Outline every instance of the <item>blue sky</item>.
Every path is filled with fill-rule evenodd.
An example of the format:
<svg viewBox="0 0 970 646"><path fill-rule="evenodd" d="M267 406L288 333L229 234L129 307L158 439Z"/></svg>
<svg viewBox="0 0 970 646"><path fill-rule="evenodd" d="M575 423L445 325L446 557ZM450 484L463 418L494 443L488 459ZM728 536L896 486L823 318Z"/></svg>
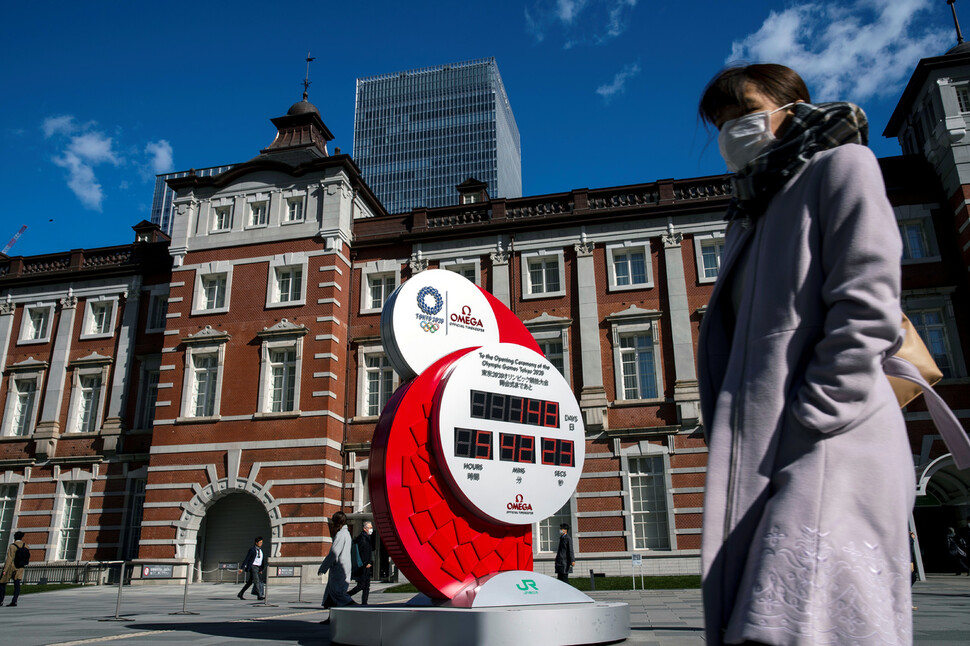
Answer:
<svg viewBox="0 0 970 646"><path fill-rule="evenodd" d="M312 55L310 96L344 153L352 151L355 78L494 55L498 63L522 137L523 194L530 195L724 173L716 142L695 117L702 86L730 59L789 63L805 77L815 100L852 100L869 113L873 148L878 156L898 155L899 144L880 135L918 59L942 54L957 42L950 9L944 0L813 0L774 1L544 0L473 2L252 2L230 2L73 2L13 3L5 9L0 51L0 81L3 86L0 173L6 207L0 220L0 248L24 223L29 227L9 254L30 255L132 242L131 226L149 215L155 173L246 161L271 142L276 131L270 122L301 97L307 50ZM964 29L970 29L970 0L960 0L956 7Z"/></svg>

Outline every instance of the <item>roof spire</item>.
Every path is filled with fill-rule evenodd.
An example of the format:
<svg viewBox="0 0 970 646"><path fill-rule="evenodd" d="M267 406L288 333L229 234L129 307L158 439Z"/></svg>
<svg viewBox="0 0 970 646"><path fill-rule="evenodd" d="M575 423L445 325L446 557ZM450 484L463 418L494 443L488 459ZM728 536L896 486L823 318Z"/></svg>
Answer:
<svg viewBox="0 0 970 646"><path fill-rule="evenodd" d="M304 85L303 100L306 101L308 100L308 88L311 83L309 80L309 65L316 57L310 57L310 52L308 51L306 59L307 64L306 73L305 79L303 83ZM961 41L962 43L962 36Z"/></svg>
<svg viewBox="0 0 970 646"><path fill-rule="evenodd" d="M951 5L951 10L952 12L956 30L957 34L957 39L958 45L964 42L958 19L955 8L955 0L947 0L947 4Z"/></svg>

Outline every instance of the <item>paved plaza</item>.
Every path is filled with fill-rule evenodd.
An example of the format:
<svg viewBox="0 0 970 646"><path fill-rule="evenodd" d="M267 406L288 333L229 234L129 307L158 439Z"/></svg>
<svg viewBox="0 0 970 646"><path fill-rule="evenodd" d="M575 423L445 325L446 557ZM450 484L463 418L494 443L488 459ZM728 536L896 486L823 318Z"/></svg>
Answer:
<svg viewBox="0 0 970 646"><path fill-rule="evenodd" d="M320 624L329 614L319 606L323 584L304 585L301 594L296 585L274 586L268 591L269 606L236 599L237 586L233 584L192 584L185 605L194 614L170 614L182 612L184 587L163 585L124 587L118 622L114 620L117 604L117 587L97 586L22 596L17 608L0 608L0 643L22 646L65 646L112 643L130 646L139 645L190 644L197 646L240 644L291 644L319 646L329 644L329 627ZM635 591L591 593L598 600L622 601L630 604L632 632L626 643L669 646L703 644L701 603L699 590ZM914 613L915 643L921 645L970 643L970 578L938 575L916 586L914 600L918 607ZM412 595L380 593L375 584L371 597L371 603L402 603Z"/></svg>

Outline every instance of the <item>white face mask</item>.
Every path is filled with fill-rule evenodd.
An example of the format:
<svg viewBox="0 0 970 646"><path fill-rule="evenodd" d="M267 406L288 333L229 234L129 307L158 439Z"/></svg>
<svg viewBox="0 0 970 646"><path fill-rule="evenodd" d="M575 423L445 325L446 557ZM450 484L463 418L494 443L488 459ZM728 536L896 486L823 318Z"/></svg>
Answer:
<svg viewBox="0 0 970 646"><path fill-rule="evenodd" d="M718 139L720 153L725 160L729 172L736 172L745 166L758 156L769 144L776 140L771 128L770 116L795 104L789 103L774 110L752 113L726 122L722 125Z"/></svg>
<svg viewBox="0 0 970 646"><path fill-rule="evenodd" d="M371 535L373 533L373 529L371 528L366 528L365 531L367 535Z"/></svg>

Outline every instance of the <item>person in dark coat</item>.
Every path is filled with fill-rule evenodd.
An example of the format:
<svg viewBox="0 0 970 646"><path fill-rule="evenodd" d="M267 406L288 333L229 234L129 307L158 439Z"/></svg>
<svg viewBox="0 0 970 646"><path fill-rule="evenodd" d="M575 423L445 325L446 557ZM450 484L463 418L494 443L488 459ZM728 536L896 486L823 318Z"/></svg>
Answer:
<svg viewBox="0 0 970 646"><path fill-rule="evenodd" d="M957 577L965 571L970 577L970 566L967 561L967 554L965 541L957 536L955 531L952 527L947 530L946 542L948 554L952 557L955 573Z"/></svg>
<svg viewBox="0 0 970 646"><path fill-rule="evenodd" d="M362 591L361 601L361 605L367 605L369 594L370 582L373 574L372 561L372 553L371 536L373 532L373 525L370 521L366 521L363 526L362 530L355 540L362 566L352 573L352 578L356 578L357 583L354 588L349 591L348 595L352 596L359 591Z"/></svg>
<svg viewBox="0 0 970 646"><path fill-rule="evenodd" d="M916 492L912 451L900 407L882 365L901 345L900 265L903 246L878 161L867 147L868 121L859 106L843 102L813 104L805 84L795 71L781 65L757 64L723 70L706 87L699 108L701 118L719 130L719 149L734 177L720 268L700 326L697 366L703 428L708 449L701 553L707 646L753 642L778 646L801 644L909 645L913 642L908 523Z"/></svg>
<svg viewBox="0 0 970 646"><path fill-rule="evenodd" d="M560 540L555 561L555 571L559 580L564 582L568 582L568 576L570 571L575 564L574 556L571 539L568 535L569 526L564 522L560 527Z"/></svg>
<svg viewBox="0 0 970 646"><path fill-rule="evenodd" d="M265 568L266 558L262 550L263 537L257 536L254 541L254 545L249 550L239 572L246 572L247 576L247 582L237 595L238 599L243 599L246 591L251 585L258 601L264 599L263 583L261 576Z"/></svg>
<svg viewBox="0 0 970 646"><path fill-rule="evenodd" d="M18 549L25 546L23 539L25 535L21 530L14 533L14 540L8 548L3 566L2 575L0 575L0 605L2 605L6 592L6 584L12 577L14 582L13 591L13 596L8 606L17 606L17 602L19 597L21 584L24 574L25 567L17 567L15 563L15 557Z"/></svg>

